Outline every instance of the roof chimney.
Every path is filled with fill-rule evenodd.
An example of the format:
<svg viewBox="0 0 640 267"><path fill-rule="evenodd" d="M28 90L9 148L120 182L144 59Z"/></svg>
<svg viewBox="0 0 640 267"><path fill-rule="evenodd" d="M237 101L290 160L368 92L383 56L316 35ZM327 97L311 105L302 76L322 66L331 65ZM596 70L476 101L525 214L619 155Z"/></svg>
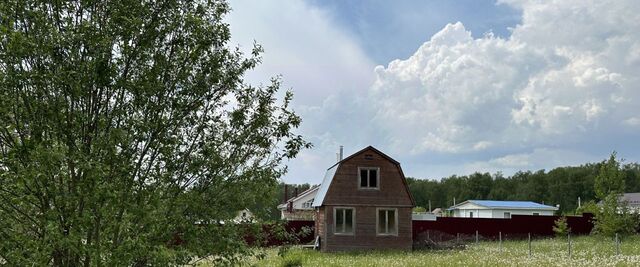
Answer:
<svg viewBox="0 0 640 267"><path fill-rule="evenodd" d="M343 158L343 148L342 144L339 148L339 160L340 162Z"/></svg>
<svg viewBox="0 0 640 267"><path fill-rule="evenodd" d="M296 187L298 186L294 187L294 197L297 197L298 195L298 187Z"/></svg>
<svg viewBox="0 0 640 267"><path fill-rule="evenodd" d="M288 186L285 182L284 187L284 198L283 203L286 203L288 199Z"/></svg>

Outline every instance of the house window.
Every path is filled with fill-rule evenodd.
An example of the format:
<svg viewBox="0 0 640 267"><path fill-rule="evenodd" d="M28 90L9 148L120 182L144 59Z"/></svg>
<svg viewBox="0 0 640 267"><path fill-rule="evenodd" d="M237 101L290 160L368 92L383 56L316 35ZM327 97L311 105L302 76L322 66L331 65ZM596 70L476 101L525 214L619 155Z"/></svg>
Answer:
<svg viewBox="0 0 640 267"><path fill-rule="evenodd" d="M509 212L504 212L504 218L506 218L510 219L511 217L511 213Z"/></svg>
<svg viewBox="0 0 640 267"><path fill-rule="evenodd" d="M354 208L334 208L334 216L335 234L343 234L352 235L354 232L354 227L355 219Z"/></svg>
<svg viewBox="0 0 640 267"><path fill-rule="evenodd" d="M303 203L303 205L302 203L303 208L311 208L312 206L312 202L313 204L314 199L312 199L308 201Z"/></svg>
<svg viewBox="0 0 640 267"><path fill-rule="evenodd" d="M534 216L539 216L541 214L537 213L533 213Z"/></svg>
<svg viewBox="0 0 640 267"><path fill-rule="evenodd" d="M474 215L472 211L471 213L470 211L469 216L471 218L475 217L472 215Z"/></svg>
<svg viewBox="0 0 640 267"><path fill-rule="evenodd" d="M377 209L377 235L397 235L398 227L397 229L398 222L397 209Z"/></svg>
<svg viewBox="0 0 640 267"><path fill-rule="evenodd" d="M378 189L379 187L379 168L366 168L360 167L359 170L359 188L364 189Z"/></svg>
<svg viewBox="0 0 640 267"><path fill-rule="evenodd" d="M242 216L243 218L247 216L247 213L246 212L242 212Z"/></svg>

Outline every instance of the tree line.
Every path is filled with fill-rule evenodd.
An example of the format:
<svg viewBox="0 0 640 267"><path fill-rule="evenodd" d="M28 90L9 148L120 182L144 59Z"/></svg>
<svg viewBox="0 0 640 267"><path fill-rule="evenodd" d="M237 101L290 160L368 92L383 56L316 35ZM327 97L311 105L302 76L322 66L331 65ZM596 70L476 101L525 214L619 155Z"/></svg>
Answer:
<svg viewBox="0 0 640 267"><path fill-rule="evenodd" d="M594 184L601 167L606 161L595 163L589 163L578 166L562 167L555 168L549 171L544 170L532 171L520 171L510 176L506 176L499 172L494 174L477 172L472 174L459 176L454 175L438 180L422 179L411 177L407 178L408 185L417 205L428 209L430 201L432 209L439 208L448 208L454 204L454 198L457 203L472 199L481 200L515 200L532 201L554 206L560 205L559 213L570 214L575 213L580 201L582 205L592 201L598 201L594 188ZM636 163L628 163L621 166L624 180L625 192L640 192L640 165Z"/></svg>
<svg viewBox="0 0 640 267"><path fill-rule="evenodd" d="M596 178L606 161L594 163L588 163L577 166L558 167L550 170L526 171L519 171L509 177L499 172L493 174L477 172L469 175L453 175L439 179L425 179L413 177L407 177L408 186L417 206L427 209L431 206L431 210L438 208L446 209L457 203L472 199L479 200L513 200L532 201L553 206L560 205L558 212L562 214L575 214L579 204L579 197L582 207L590 202L599 202L594 187ZM620 165L620 169L624 180L624 192L640 192L640 164L634 162ZM269 219L278 219L280 215L275 206L283 202L285 184L281 182L273 193L269 205L260 206ZM292 197L297 186L300 193L308 188L310 184L289 184L287 188L288 196Z"/></svg>

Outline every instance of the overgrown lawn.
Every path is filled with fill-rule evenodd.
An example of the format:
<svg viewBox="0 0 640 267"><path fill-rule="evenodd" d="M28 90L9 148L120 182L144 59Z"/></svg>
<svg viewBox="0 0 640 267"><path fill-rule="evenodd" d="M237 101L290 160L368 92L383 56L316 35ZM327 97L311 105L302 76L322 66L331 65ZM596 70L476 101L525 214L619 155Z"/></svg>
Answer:
<svg viewBox="0 0 640 267"><path fill-rule="evenodd" d="M252 258L244 266L295 266L299 263L303 266L640 266L640 236L634 236L622 240L620 247L620 255L616 255L615 242L611 239L594 236L572 237L572 254L569 258L567 238L540 239L532 241L532 255L529 256L528 244L527 240L513 241L504 241L501 248L497 241L485 241L477 244L471 243L463 250L450 250L432 251L426 250L409 252L395 251L374 251L339 253L323 253L307 249L297 248L291 248L285 253L280 253L278 248L261 249L266 255L264 259Z"/></svg>

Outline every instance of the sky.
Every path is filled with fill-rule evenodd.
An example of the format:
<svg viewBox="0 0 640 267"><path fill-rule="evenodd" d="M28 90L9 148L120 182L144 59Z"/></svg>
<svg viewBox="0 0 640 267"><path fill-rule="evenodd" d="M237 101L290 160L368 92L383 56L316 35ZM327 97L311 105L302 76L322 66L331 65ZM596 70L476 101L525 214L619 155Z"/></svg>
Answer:
<svg viewBox="0 0 640 267"><path fill-rule="evenodd" d="M227 17L232 33L231 45L248 52L255 41L264 47L263 63L244 77L246 83L258 86L268 83L270 77L281 76L283 89L294 92L293 110L304 120L297 132L313 143L313 148L301 151L297 158L286 162L290 171L283 177L284 182L319 184L327 168L335 163L338 147L343 144L345 157L371 144L400 162L406 177L430 179L481 172L512 174L518 171L549 169L605 160L614 151L627 162L640 162L640 30L640 0L559 0L541 1L513 0L405 1L367 1L313 0L263 1L231 0L232 11Z"/></svg>

